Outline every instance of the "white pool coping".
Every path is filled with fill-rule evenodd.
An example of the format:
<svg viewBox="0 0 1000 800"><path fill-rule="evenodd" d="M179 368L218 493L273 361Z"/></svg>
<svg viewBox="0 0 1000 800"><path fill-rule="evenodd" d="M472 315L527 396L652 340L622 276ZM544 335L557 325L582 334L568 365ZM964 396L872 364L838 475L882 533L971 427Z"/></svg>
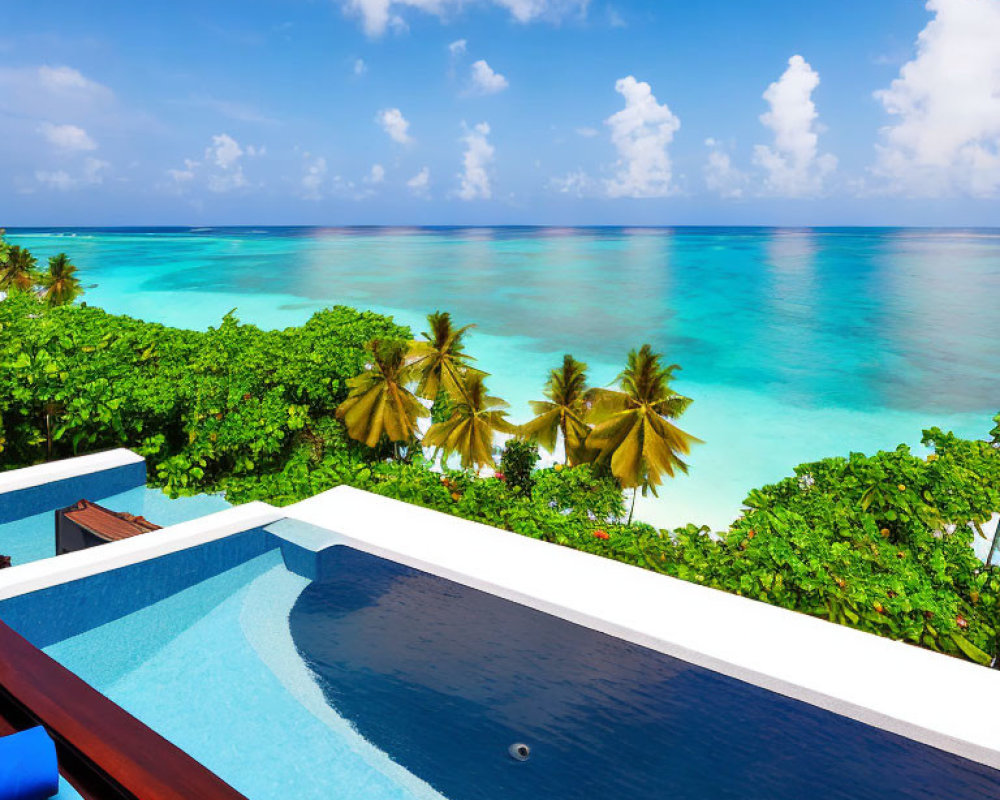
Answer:
<svg viewBox="0 0 1000 800"><path fill-rule="evenodd" d="M281 510L264 503L255 502L224 510L183 523L166 527L154 532L51 558L44 559L0 570L0 600L80 579L176 552L270 524L286 516Z"/></svg>
<svg viewBox="0 0 1000 800"><path fill-rule="evenodd" d="M1000 672L801 614L588 554L350 488L342 486L285 509L286 516L332 531L326 542L311 536L310 549L343 544L482 590L987 765L1000 769Z"/></svg>
<svg viewBox="0 0 1000 800"><path fill-rule="evenodd" d="M108 451L55 461L8 471L0 472L0 495L42 485L92 474L142 462L144 458L129 450L121 448Z"/></svg>

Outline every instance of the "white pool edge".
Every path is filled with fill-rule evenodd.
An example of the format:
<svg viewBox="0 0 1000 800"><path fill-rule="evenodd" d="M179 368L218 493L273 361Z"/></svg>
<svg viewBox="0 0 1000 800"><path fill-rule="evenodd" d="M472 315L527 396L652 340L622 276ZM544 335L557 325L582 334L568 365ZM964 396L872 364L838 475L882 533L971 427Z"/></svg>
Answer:
<svg viewBox="0 0 1000 800"><path fill-rule="evenodd" d="M44 559L0 570L0 600L24 594L156 558L270 524L286 516L282 511L265 503L255 502L223 510L191 521L163 528L154 532L51 558Z"/></svg>
<svg viewBox="0 0 1000 800"><path fill-rule="evenodd" d="M143 462L144 458L127 449L120 448L103 452L54 461L8 471L0 472L0 495L15 492L48 484L110 470Z"/></svg>

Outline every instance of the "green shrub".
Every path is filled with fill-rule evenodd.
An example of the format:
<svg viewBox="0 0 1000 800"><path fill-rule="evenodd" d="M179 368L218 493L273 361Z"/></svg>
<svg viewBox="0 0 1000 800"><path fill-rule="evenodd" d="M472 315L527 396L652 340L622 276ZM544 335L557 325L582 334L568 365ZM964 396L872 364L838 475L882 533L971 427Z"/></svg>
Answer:
<svg viewBox="0 0 1000 800"><path fill-rule="evenodd" d="M518 439L511 439L506 442L502 453L499 474L512 490L517 491L530 498L534 484L532 473L540 457L537 445L529 441Z"/></svg>
<svg viewBox="0 0 1000 800"><path fill-rule="evenodd" d="M964 439L935 428L923 433L932 456L920 459L903 446L892 451L823 460L799 466L786 479L748 493L743 514L721 534L693 525L665 532L640 523L626 526L623 493L613 478L590 465L533 470L538 453L522 443L509 443L500 466L507 480L481 479L462 471L435 472L419 452L407 463L383 460L387 452L368 449L349 439L333 412L346 395L346 380L360 372L367 359L362 345L374 337L406 339L410 333L384 317L340 307L319 313L301 327L265 332L227 316L217 328L202 332L173 329L85 307L48 308L17 292L0 306L0 469L116 446L130 447L148 457L152 480L173 493L225 491L231 503L262 500L284 506L339 485L351 486L620 561L987 665L997 656L1000 633L1000 569L985 566L973 555L973 538L1000 503L1000 414L990 442ZM690 613L689 609L664 609L663 613Z"/></svg>

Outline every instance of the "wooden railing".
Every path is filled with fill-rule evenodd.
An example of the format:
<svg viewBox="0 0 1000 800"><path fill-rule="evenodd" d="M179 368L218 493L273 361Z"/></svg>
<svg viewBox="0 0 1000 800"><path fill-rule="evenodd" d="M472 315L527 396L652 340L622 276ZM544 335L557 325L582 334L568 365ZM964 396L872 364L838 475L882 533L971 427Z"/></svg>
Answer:
<svg viewBox="0 0 1000 800"><path fill-rule="evenodd" d="M42 724L56 743L61 773L88 800L195 800L247 800L243 796L205 767L104 696L0 621L0 734Z"/></svg>

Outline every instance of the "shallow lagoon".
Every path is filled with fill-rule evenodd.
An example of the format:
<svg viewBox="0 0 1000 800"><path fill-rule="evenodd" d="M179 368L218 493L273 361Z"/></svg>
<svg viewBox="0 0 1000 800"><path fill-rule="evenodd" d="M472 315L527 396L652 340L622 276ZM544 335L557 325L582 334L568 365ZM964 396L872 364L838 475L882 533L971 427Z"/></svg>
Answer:
<svg viewBox="0 0 1000 800"><path fill-rule="evenodd" d="M388 313L419 331L427 310L450 310L459 321L479 323L469 346L492 376L491 389L512 402L515 418L524 419L549 370L566 351L589 363L595 384L612 381L629 348L648 341L684 368L675 387L696 399L682 426L705 441L691 456L691 474L669 483L658 500L640 500L639 516L660 525L701 522L725 527L749 488L785 476L796 463L824 456L919 442L921 428L939 424L966 435L985 435L1000 404L995 357L1000 351L1000 315L991 307L1000 297L1000 231L940 231L889 229L553 229L517 228L380 229L224 229L12 231L8 240L30 247L40 260L64 249L81 268L89 302L115 312L180 326L207 327L235 307L242 320L270 328L298 324L319 308L339 302Z"/></svg>

